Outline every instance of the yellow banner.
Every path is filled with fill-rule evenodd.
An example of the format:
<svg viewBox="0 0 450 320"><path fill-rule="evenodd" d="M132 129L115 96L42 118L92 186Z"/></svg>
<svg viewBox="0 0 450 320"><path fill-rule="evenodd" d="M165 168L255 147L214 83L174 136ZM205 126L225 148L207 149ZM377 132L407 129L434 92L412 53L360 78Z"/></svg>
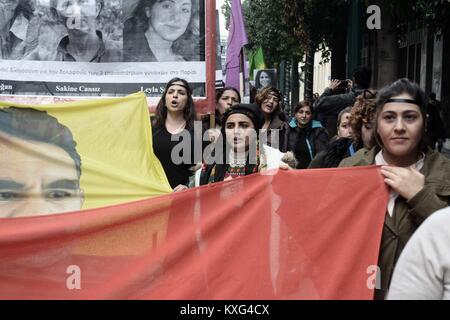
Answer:
<svg viewBox="0 0 450 320"><path fill-rule="evenodd" d="M137 93L123 98L101 99L46 105L27 105L5 102L0 102L0 217L13 217L74 211L116 204L168 193L171 189L160 163L153 152L151 128L146 98L143 93Z"/></svg>

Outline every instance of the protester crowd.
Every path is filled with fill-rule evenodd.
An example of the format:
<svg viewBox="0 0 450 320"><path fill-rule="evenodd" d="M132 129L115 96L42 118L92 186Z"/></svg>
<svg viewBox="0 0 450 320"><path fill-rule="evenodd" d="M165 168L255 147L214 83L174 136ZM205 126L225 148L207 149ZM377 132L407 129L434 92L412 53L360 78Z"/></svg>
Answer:
<svg viewBox="0 0 450 320"><path fill-rule="evenodd" d="M193 187L234 179L268 170L299 170L377 165L389 193L378 258L379 271L375 299L450 299L450 228L450 160L440 153L446 135L439 102L433 92L428 97L420 86L407 79L399 79L381 88L371 88L372 71L362 66L355 69L352 79L332 81L321 95L314 95L314 101L301 101L293 108L292 116L287 116L282 93L275 86L275 75L263 69L256 76L256 92L253 104L242 103L239 91L231 87L217 89L215 113L201 117L197 115L191 85L185 79L175 78L168 82L152 117L153 151L160 161L173 192L182 192ZM80 12L83 24L72 24L72 11L80 7L82 1L49 0L44 9L40 2L23 0L1 2L0 60L19 60L89 62L173 62L201 60L199 6L196 0L172 1L170 6L163 1L136 1L130 8L120 7L120 1L93 0L93 6L85 6ZM66 160L75 164L63 182L72 181L73 202L70 209L78 211L83 200L80 183L80 156L70 152L71 157ZM27 110L60 128L60 124L43 113ZM11 119L18 110L4 110L4 119ZM177 11L177 25L165 25ZM72 135L67 133L70 144L73 150ZM3 199L11 198L11 193L3 193ZM10 149L10 159L18 151ZM61 141L61 149L69 148ZM120 19L120 8L123 12L124 19ZM62 212L58 206L53 212Z"/></svg>
<svg viewBox="0 0 450 320"><path fill-rule="evenodd" d="M345 89L338 80L333 80L323 94L313 101L302 101L294 108L293 117L287 117L284 111L282 94L276 87L268 86L258 90L253 104L242 104L238 91L230 87L216 90L216 114L204 116L200 124L201 131L196 133L194 122L198 117L195 112L191 89L186 81L177 78L169 82L158 105L153 123L153 144L156 155L161 161L174 192L182 191L192 187L237 178L270 169L282 169L287 170L376 165L380 166L380 173L389 191L389 196L379 253L379 285L375 291L375 299L425 297L440 298L449 297L450 288L447 281L450 265L448 246L434 245L433 241L448 237L448 228L439 228L439 233L430 238L421 239L431 233L430 228L448 217L448 212L443 212L419 234L401 261L417 261L417 266L404 262L392 279L395 266L409 240L422 223L435 212L450 205L450 161L439 152L443 138L439 113L433 111L432 117L427 109L429 105L436 106L435 97L427 98L423 89L408 79L400 79L377 90L370 88L371 71L363 66L355 70L353 79L345 83ZM195 139L201 139L201 158L190 154L187 163L175 164L173 157L181 131L192 145ZM412 284L403 284L416 276L415 282L423 281L419 286L433 290L428 293L417 290L407 290ZM428 247L432 248L432 262L437 266L433 269L424 250ZM388 295L391 281L394 288L392 295Z"/></svg>

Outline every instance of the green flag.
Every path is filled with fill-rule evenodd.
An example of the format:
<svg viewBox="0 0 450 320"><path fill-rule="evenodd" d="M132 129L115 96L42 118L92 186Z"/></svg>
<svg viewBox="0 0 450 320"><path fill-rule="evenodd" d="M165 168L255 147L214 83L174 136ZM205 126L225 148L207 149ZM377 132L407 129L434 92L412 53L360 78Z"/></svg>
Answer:
<svg viewBox="0 0 450 320"><path fill-rule="evenodd" d="M254 76L253 77L254 70L262 69L266 69L266 65L264 61L264 57L262 47L260 47L255 51L257 52L252 52L249 57L249 77L252 81Z"/></svg>

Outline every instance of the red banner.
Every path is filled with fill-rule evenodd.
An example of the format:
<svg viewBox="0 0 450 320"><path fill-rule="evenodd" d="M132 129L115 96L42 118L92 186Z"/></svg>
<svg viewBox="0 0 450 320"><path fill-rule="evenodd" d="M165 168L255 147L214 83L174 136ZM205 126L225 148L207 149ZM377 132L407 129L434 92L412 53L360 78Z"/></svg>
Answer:
<svg viewBox="0 0 450 320"><path fill-rule="evenodd" d="M372 299L373 291L369 285L370 267L376 265L388 194L377 166L337 169L282 171L275 175L255 175L142 201L66 214L0 220L0 299L268 299Z"/></svg>

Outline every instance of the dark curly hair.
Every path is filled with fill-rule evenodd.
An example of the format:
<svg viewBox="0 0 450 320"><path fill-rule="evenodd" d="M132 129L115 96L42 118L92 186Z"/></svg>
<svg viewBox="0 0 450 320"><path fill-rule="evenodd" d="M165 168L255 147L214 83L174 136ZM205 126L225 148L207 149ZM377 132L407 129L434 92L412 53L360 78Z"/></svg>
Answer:
<svg viewBox="0 0 450 320"><path fill-rule="evenodd" d="M364 123L371 123L375 118L376 105L376 101L377 91L365 89L363 93L356 98L356 102L352 108L350 118L350 124L352 128L352 136L357 145L362 144L362 139L361 135L362 127Z"/></svg>

